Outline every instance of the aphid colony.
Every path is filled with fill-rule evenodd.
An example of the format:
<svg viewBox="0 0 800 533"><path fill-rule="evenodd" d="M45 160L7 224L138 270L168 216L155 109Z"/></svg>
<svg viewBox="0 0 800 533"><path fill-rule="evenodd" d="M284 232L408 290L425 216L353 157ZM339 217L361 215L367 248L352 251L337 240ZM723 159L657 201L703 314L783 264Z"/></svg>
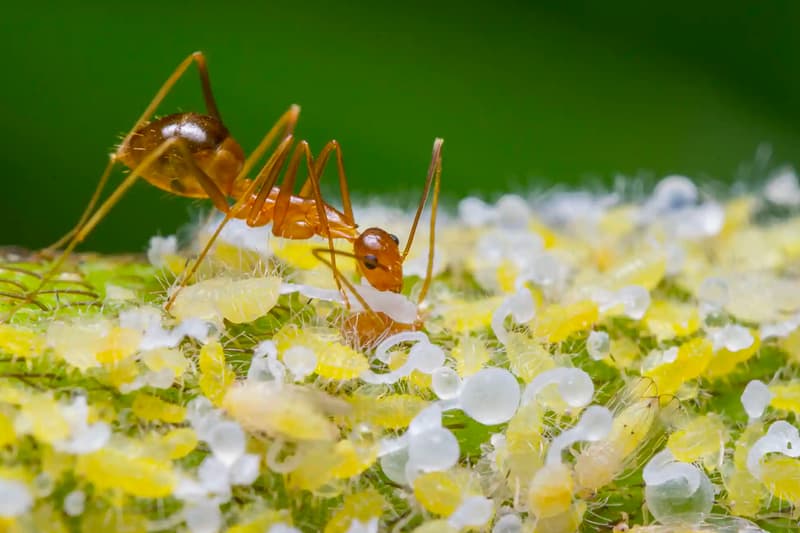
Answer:
<svg viewBox="0 0 800 533"><path fill-rule="evenodd" d="M564 194L530 200L508 195L492 205L468 198L457 216L439 219L436 262L420 330L391 333L367 349L352 345L340 330L344 300L328 268L305 259L318 242L288 245L233 220L210 250L210 259L165 313L159 277L181 275L184 262L173 239L153 239L147 266L110 259L71 267L70 280L97 294L99 306L21 307L10 324L0 325L0 523L8 531L124 530L249 531L564 531L750 531L796 529L800 489L800 446L796 418L800 408L800 285L794 281L800 256L800 218L773 209L774 202L750 195L721 203L704 199L686 178L669 177L642 203L624 203L620 198ZM421 288L427 265L413 262L424 255L410 250L407 290L389 295L351 281L358 271L343 264L340 273L373 309L396 319L417 319L417 305L405 297ZM414 223L397 211L374 207L360 211L361 220L378 219ZM14 280L22 270L39 274L48 266L18 261L2 275Z"/></svg>
<svg viewBox="0 0 800 533"><path fill-rule="evenodd" d="M181 63L117 150L78 226L64 237L65 252L50 264L9 254L0 268L0 305L8 320L0 328L0 529L11 531L153 531L182 529L193 533L325 531L513 532L634 531L751 531L797 528L800 499L800 383L797 379L800 359L800 190L793 172L784 168L770 180L762 196L742 196L722 202L703 196L688 178L667 176L642 203L572 192L528 199L510 194L491 205L473 197L460 202L458 216L437 218L442 141L435 140L421 201L413 217L383 207L352 209L339 145L332 141L314 158L307 143L293 141L299 107L289 108L248 159L221 122L201 53ZM69 254L139 176L177 195L210 198L223 217L202 230L185 252L174 237L152 239L147 265L110 257L69 264ZM208 115L186 113L150 120L160 100L193 62L198 63ZM318 182L330 155L336 156L343 211L323 201ZM92 210L115 162L133 170L103 205ZM431 188L432 202L425 254L414 239ZM387 225L410 227L402 253L398 238L382 229ZM309 176L298 195L292 190L302 162ZM267 153L267 162L253 180L246 174ZM336 248L335 238L353 243L352 252ZM164 279L176 282L171 292L159 286ZM194 250L200 258L183 271ZM357 233L354 212L366 230Z"/></svg>

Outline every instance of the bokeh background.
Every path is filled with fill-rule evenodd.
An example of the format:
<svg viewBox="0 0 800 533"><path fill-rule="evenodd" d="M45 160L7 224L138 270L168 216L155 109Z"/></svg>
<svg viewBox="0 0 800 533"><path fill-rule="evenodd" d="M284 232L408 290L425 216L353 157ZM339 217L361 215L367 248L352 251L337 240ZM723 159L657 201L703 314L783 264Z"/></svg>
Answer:
<svg viewBox="0 0 800 533"><path fill-rule="evenodd" d="M291 102L304 106L297 132L318 147L332 137L343 144L352 191L360 198L382 195L403 203L415 198L422 184L434 136L445 137L444 195L452 202L469 192L488 196L560 186L602 189L622 175L645 181L670 173L685 173L718 190L748 179L764 178L751 170L759 144L771 146L770 164L796 164L800 159L800 5L797 1L737 2L711 0L658 2L413 2L238 1L136 2L15 2L4 7L0 19L2 82L0 88L1 181L0 243L43 247L69 228L84 207L109 154L177 63L196 48L207 52L214 90L227 126L248 151ZM154 233L170 234L206 204L174 198L141 181L83 246L106 251L141 251ZM162 113L203 109L195 71L190 73L163 104Z"/></svg>

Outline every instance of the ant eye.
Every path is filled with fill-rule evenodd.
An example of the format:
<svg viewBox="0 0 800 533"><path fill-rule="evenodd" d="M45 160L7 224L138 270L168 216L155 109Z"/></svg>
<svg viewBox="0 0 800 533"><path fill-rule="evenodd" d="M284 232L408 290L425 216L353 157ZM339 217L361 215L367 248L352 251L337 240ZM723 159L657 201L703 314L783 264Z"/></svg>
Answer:
<svg viewBox="0 0 800 533"><path fill-rule="evenodd" d="M389 234L390 238L395 242L395 244L399 245L399 240L397 236L393 234Z"/></svg>
<svg viewBox="0 0 800 533"><path fill-rule="evenodd" d="M364 256L363 263L366 268L370 270L375 269L378 265L378 261L376 256L374 255L369 254Z"/></svg>

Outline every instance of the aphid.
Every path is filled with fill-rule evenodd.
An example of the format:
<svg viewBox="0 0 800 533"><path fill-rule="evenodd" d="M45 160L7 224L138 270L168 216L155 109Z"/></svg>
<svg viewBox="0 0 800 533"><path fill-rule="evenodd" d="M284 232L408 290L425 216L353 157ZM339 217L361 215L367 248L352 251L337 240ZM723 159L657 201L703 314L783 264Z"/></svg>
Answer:
<svg viewBox="0 0 800 533"><path fill-rule="evenodd" d="M169 77L111 157L88 204L75 227L47 249L45 254L67 244L36 289L27 293L25 300L10 312L9 318L24 304L33 300L46 284L60 269L74 248L87 236L140 177L157 187L170 193L191 198L208 198L226 217L187 276L183 276L181 287L194 271L227 221L232 218L245 219L250 226L260 226L272 222L273 235L294 239L305 239L315 235L355 238L355 230L340 150L337 141L330 141L322 150L315 167L307 141L299 141L295 147L293 131L301 109L294 104L279 118L248 158L224 125L212 92L205 56L200 52L195 52L185 59ZM197 64L206 107L206 115L193 112L178 113L151 120L157 108L174 85L193 63ZM318 187L310 184L320 173L334 150L336 154L343 199L344 213L322 202ZM99 208L94 209L116 163L126 165L131 171ZM309 168L309 178L298 195L292 195L296 175L303 155ZM282 138L257 176L251 180L246 175L273 144L280 134ZM289 161L282 187L275 186L287 157ZM228 202L229 197L236 201L231 207ZM175 293L166 306L171 306ZM308 197L316 192L316 198Z"/></svg>

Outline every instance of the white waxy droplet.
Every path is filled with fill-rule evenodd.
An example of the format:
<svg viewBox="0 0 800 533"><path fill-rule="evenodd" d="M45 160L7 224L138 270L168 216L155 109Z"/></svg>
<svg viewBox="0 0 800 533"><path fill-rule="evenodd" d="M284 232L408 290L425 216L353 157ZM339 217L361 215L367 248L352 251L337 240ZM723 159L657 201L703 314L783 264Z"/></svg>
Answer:
<svg viewBox="0 0 800 533"><path fill-rule="evenodd" d="M317 361L317 357L313 350L304 346L293 346L285 351L283 355L283 361L287 368L292 374L296 381L301 381L316 370Z"/></svg>
<svg viewBox="0 0 800 533"><path fill-rule="evenodd" d="M33 502L33 498L27 487L21 482L16 480L0 479L0 517L4 517L8 518L18 516L28 511L31 507Z"/></svg>
<svg viewBox="0 0 800 533"><path fill-rule="evenodd" d="M214 456L207 456L198 467L197 473L199 482L206 492L217 494L224 494L230 491L230 487L228 466L222 463L219 459Z"/></svg>
<svg viewBox="0 0 800 533"><path fill-rule="evenodd" d="M475 197L466 197L459 202L458 207L459 218L462 223L469 227L478 227L484 225L493 221L496 216L496 209L479 198Z"/></svg>
<svg viewBox="0 0 800 533"><path fill-rule="evenodd" d="M426 342L419 342L413 346L409 352L407 363L410 367L414 368L426 374L430 374L436 369L442 366L445 360L445 354L439 346L430 343Z"/></svg>
<svg viewBox="0 0 800 533"><path fill-rule="evenodd" d="M69 516L75 517L83 514L85 505L85 493L80 490L74 490L65 496L63 506L64 512Z"/></svg>
<svg viewBox="0 0 800 533"><path fill-rule="evenodd" d="M230 468L230 481L232 485L251 485L258 478L259 474L260 456L253 454L243 454Z"/></svg>
<svg viewBox="0 0 800 533"><path fill-rule="evenodd" d="M745 388L741 396L741 402L750 419L753 420L761 418L766 408L772 399L773 395L765 384L758 380L751 380Z"/></svg>
<svg viewBox="0 0 800 533"><path fill-rule="evenodd" d="M481 496L472 496L464 499L459 506L448 519L448 523L459 530L469 527L478 528L486 524L491 518L494 511L494 506L492 500Z"/></svg>
<svg viewBox="0 0 800 533"><path fill-rule="evenodd" d="M520 386L512 373L504 369L498 368L486 368L469 377L464 384L460 396L460 406L465 413L476 421L486 425L493 425L506 422L511 419L518 407L520 399Z"/></svg>
<svg viewBox="0 0 800 533"><path fill-rule="evenodd" d="M492 530L492 533L522 533L522 521L518 515L512 513L503 516L497 520Z"/></svg>
<svg viewBox="0 0 800 533"><path fill-rule="evenodd" d="M380 458L380 465L383 472L390 480L400 485L405 485L408 481L406 477L405 470L409 459L407 447L404 447L387 454Z"/></svg>
<svg viewBox="0 0 800 533"><path fill-rule="evenodd" d="M697 296L701 303L710 310L720 311L728 302L729 298L727 283L723 279L715 277L707 277L701 284L697 292Z"/></svg>
<svg viewBox="0 0 800 533"><path fill-rule="evenodd" d="M528 385L523 393L523 405L533 401L544 388L553 384L558 384L558 390L563 399L570 407L579 408L586 406L591 402L594 391L594 387L590 377L585 371L575 368L557 367L538 374Z"/></svg>
<svg viewBox="0 0 800 533"><path fill-rule="evenodd" d="M747 468L754 477L761 480L761 460L767 453L780 453L788 457L800 457L800 431L795 427L785 421L776 421L768 429L767 434L758 439L751 447L748 453L746 461Z"/></svg>
<svg viewBox="0 0 800 533"><path fill-rule="evenodd" d="M283 523L278 523L280 524L275 524L270 527L267 531L267 533L302 533L301 530Z"/></svg>
<svg viewBox="0 0 800 533"><path fill-rule="evenodd" d="M222 525L222 516L218 505L210 501L199 504L190 506L185 508L183 513L186 524L191 533L217 533L220 529Z"/></svg>
<svg viewBox="0 0 800 533"><path fill-rule="evenodd" d="M433 404L420 411L410 422L407 433L410 436L423 433L432 429L436 429L441 427L442 410L439 405Z"/></svg>
<svg viewBox="0 0 800 533"><path fill-rule="evenodd" d="M694 465L677 461L667 449L654 456L644 468L643 475L646 484L645 493L645 501L649 510L657 520L663 524L691 524L699 521L710 512L714 501L714 489L705 473Z"/></svg>
<svg viewBox="0 0 800 533"><path fill-rule="evenodd" d="M498 199L495 207L497 215L497 224L508 229L526 229L530 215L530 208L527 202L521 196L514 194L507 194Z"/></svg>
<svg viewBox="0 0 800 533"><path fill-rule="evenodd" d="M710 335L715 352L723 348L731 352L737 352L743 350L752 346L754 339L749 329L739 325L731 324L712 331Z"/></svg>
<svg viewBox="0 0 800 533"><path fill-rule="evenodd" d="M651 303L651 298L649 292L644 287L636 285L624 287L617 292L618 301L623 304L625 315L634 320L641 320Z"/></svg>
<svg viewBox="0 0 800 533"><path fill-rule="evenodd" d="M605 359L608 355L610 351L610 341L608 333L604 331L592 331L589 336L586 343L587 352L592 359L597 361Z"/></svg>
<svg viewBox="0 0 800 533"><path fill-rule="evenodd" d="M546 465L560 464L562 459L562 451L574 443L580 441L596 442L605 438L611 431L613 420L613 414L605 407L593 405L585 410L575 426L563 432L552 440L546 456Z"/></svg>
<svg viewBox="0 0 800 533"><path fill-rule="evenodd" d="M678 175L671 175L662 179L656 186L654 190L653 195L648 203L651 208L658 212L665 212L683 209L692 206L697 202L699 194L697 188L690 178Z"/></svg>
<svg viewBox="0 0 800 533"><path fill-rule="evenodd" d="M411 437L408 450L410 462L423 471L440 471L449 469L457 463L460 452L459 444L453 433L442 427L426 431Z"/></svg>
<svg viewBox="0 0 800 533"><path fill-rule="evenodd" d="M559 281L562 266L558 260L552 255L548 253L542 253L534 259L530 268L530 279L538 285L544 287L553 285Z"/></svg>
<svg viewBox="0 0 800 533"><path fill-rule="evenodd" d="M535 305L531 293L525 286L520 286L515 293L505 298L492 315L491 324L492 329L499 341L504 344L508 341L508 331L504 328L504 323L507 316L511 315L516 323L522 323L528 322L533 319L535 312Z"/></svg>
<svg viewBox="0 0 800 533"><path fill-rule="evenodd" d="M50 495L55 487L55 483L52 477L43 471L33 479L33 489L34 493L37 498L44 498Z"/></svg>
<svg viewBox="0 0 800 533"><path fill-rule="evenodd" d="M461 380L456 371L448 367L444 366L436 369L431 373L432 381L432 390L440 399L447 400L457 397L459 394L461 386Z"/></svg>
<svg viewBox="0 0 800 533"><path fill-rule="evenodd" d="M230 421L225 421L217 424L210 431L208 437L207 442L214 456L221 462L229 467L240 457L245 453L245 435L238 423Z"/></svg>

